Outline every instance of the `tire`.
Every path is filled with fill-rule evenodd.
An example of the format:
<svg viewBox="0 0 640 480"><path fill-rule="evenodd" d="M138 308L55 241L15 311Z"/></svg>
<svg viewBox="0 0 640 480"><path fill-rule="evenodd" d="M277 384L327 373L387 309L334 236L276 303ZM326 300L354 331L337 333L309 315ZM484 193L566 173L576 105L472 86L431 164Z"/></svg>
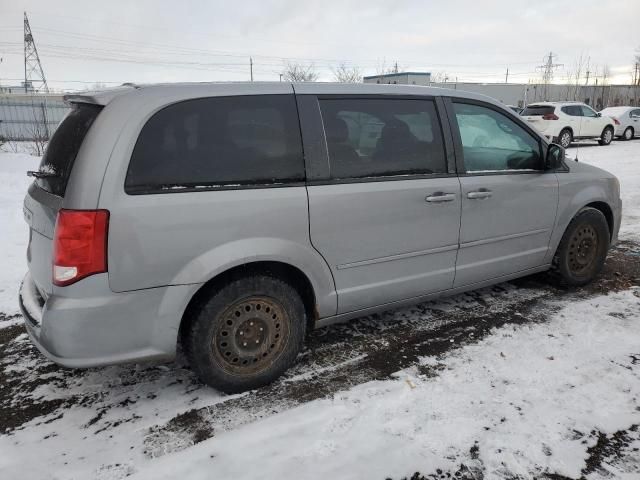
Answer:
<svg viewBox="0 0 640 480"><path fill-rule="evenodd" d="M627 127L624 131L622 137L625 140L630 140L634 138L634 132L633 127Z"/></svg>
<svg viewBox="0 0 640 480"><path fill-rule="evenodd" d="M189 363L200 379L208 385L227 393L236 393L264 386L275 380L293 364L303 345L307 321L304 304L296 289L281 279L263 274L235 278L219 289L214 291L193 311L185 337L186 346L185 350Z"/></svg>
<svg viewBox="0 0 640 480"><path fill-rule="evenodd" d="M560 276L561 282L571 287L586 285L592 281L601 271L605 261L610 241L610 231L605 217L598 209L587 207L579 211L569 224L562 238L553 261L553 271Z"/></svg>
<svg viewBox="0 0 640 480"><path fill-rule="evenodd" d="M609 126L607 126L603 131L600 138L599 143L600 145L605 146L610 145L613 139L614 133L613 129Z"/></svg>
<svg viewBox="0 0 640 480"><path fill-rule="evenodd" d="M571 130L567 128L564 128L560 133L557 138L558 138L558 143L565 149L569 147L573 141L573 136Z"/></svg>

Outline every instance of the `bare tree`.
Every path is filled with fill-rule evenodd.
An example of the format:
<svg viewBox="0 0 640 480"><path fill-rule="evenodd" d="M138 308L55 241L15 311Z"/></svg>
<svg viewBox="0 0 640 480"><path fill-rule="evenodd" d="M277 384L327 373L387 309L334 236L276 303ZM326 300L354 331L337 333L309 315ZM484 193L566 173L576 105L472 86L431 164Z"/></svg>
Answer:
<svg viewBox="0 0 640 480"><path fill-rule="evenodd" d="M353 66L349 67L342 61L336 68L332 70L335 81L343 83L360 83L362 80L362 75L359 68L357 66Z"/></svg>
<svg viewBox="0 0 640 480"><path fill-rule="evenodd" d="M400 66L396 60L392 65L388 65L386 59L382 59L382 61L378 60L376 71L377 75L381 75L397 73L406 69L406 66Z"/></svg>
<svg viewBox="0 0 640 480"><path fill-rule="evenodd" d="M608 105L608 97L605 101L605 88L608 83L610 75L610 69L608 65L604 65L602 69L601 80L601 92L600 99L596 101L602 108L606 108ZM610 88L609 91L610 94Z"/></svg>
<svg viewBox="0 0 640 480"><path fill-rule="evenodd" d="M447 72L441 71L440 72L436 72L431 75L430 80L433 83L446 83L450 78L449 74Z"/></svg>
<svg viewBox="0 0 640 480"><path fill-rule="evenodd" d="M580 92L581 80L583 76L583 72L588 69L589 57L586 57L582 54L574 60L571 68L567 72L567 85L566 100L571 100L576 101Z"/></svg>
<svg viewBox="0 0 640 480"><path fill-rule="evenodd" d="M319 74L315 71L315 67L313 63L306 65L294 62L287 62L282 73L284 80L292 82L312 82L317 81Z"/></svg>
<svg viewBox="0 0 640 480"><path fill-rule="evenodd" d="M38 103L32 97L32 115L33 121L27 124L26 125L27 134L31 140L31 143L29 149L29 153L36 156L42 156L46 149L49 139L50 134L47 119L46 101Z"/></svg>

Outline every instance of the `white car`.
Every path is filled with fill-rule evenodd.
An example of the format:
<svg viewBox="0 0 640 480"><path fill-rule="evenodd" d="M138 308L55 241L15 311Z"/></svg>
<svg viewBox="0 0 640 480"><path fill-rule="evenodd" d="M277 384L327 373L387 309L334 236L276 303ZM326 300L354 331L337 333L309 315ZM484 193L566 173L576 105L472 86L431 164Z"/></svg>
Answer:
<svg viewBox="0 0 640 480"><path fill-rule="evenodd" d="M612 118L615 124L615 136L627 140L631 140L636 136L640 136L640 107L622 106L618 107L610 107L603 109L600 113L604 116Z"/></svg>
<svg viewBox="0 0 640 480"><path fill-rule="evenodd" d="M582 139L598 139L601 145L609 145L614 137L615 125L613 119L597 112L584 103L574 102L541 102L528 105L520 115L552 142L558 143L564 148L569 147L573 140Z"/></svg>

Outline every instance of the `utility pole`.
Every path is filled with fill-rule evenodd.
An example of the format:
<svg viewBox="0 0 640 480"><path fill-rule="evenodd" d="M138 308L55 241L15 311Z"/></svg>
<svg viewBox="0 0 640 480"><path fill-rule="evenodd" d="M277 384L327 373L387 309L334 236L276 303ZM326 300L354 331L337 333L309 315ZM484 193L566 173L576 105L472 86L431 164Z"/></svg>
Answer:
<svg viewBox="0 0 640 480"><path fill-rule="evenodd" d="M394 65L394 73L398 74L397 73L399 72L398 67L398 62L396 61Z"/></svg>
<svg viewBox="0 0 640 480"><path fill-rule="evenodd" d="M557 57L551 52L549 52L548 56L545 57L545 62L543 65L536 67L543 71L544 96L544 100L547 100L548 94L548 86L551 82L553 78L554 69L555 69L563 65L561 64L554 64L554 57Z"/></svg>
<svg viewBox="0 0 640 480"><path fill-rule="evenodd" d="M506 70L505 83L508 83L509 70L508 66Z"/></svg>
<svg viewBox="0 0 640 480"><path fill-rule="evenodd" d="M253 76L253 64L252 57L250 57L250 80L252 83L254 79Z"/></svg>
<svg viewBox="0 0 640 480"><path fill-rule="evenodd" d="M45 93L49 93L49 89L46 80L39 57L27 15L25 10L24 15L24 85L25 93L27 92L30 84L36 91L35 84L39 84Z"/></svg>
<svg viewBox="0 0 640 480"><path fill-rule="evenodd" d="M638 104L638 87L640 87L640 62L636 62L634 74L633 77L635 87L636 86L633 90L633 103L635 103L637 108Z"/></svg>

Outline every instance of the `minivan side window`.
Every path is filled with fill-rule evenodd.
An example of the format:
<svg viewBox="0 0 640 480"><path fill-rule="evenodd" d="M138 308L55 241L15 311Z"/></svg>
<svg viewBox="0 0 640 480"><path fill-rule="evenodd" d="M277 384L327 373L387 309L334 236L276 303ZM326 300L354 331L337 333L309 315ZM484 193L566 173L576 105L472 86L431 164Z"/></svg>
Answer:
<svg viewBox="0 0 640 480"><path fill-rule="evenodd" d="M490 108L472 104L458 103L454 102L454 109L461 137L465 168L467 172L485 172L518 170L522 171L541 170L543 165L539 141L522 127L505 115Z"/></svg>
<svg viewBox="0 0 640 480"><path fill-rule="evenodd" d="M293 95L257 95L253 96L218 97L189 100L173 104L154 114L143 127L133 151L125 182L125 191L132 194L189 189L225 187L234 186L287 184L304 181L304 164L297 110Z"/></svg>
<svg viewBox="0 0 640 480"><path fill-rule="evenodd" d="M331 177L335 179L400 176L430 174L442 174L447 172L446 161L442 133L434 102L430 100L377 98L359 99L320 99L320 104L329 156Z"/></svg>

